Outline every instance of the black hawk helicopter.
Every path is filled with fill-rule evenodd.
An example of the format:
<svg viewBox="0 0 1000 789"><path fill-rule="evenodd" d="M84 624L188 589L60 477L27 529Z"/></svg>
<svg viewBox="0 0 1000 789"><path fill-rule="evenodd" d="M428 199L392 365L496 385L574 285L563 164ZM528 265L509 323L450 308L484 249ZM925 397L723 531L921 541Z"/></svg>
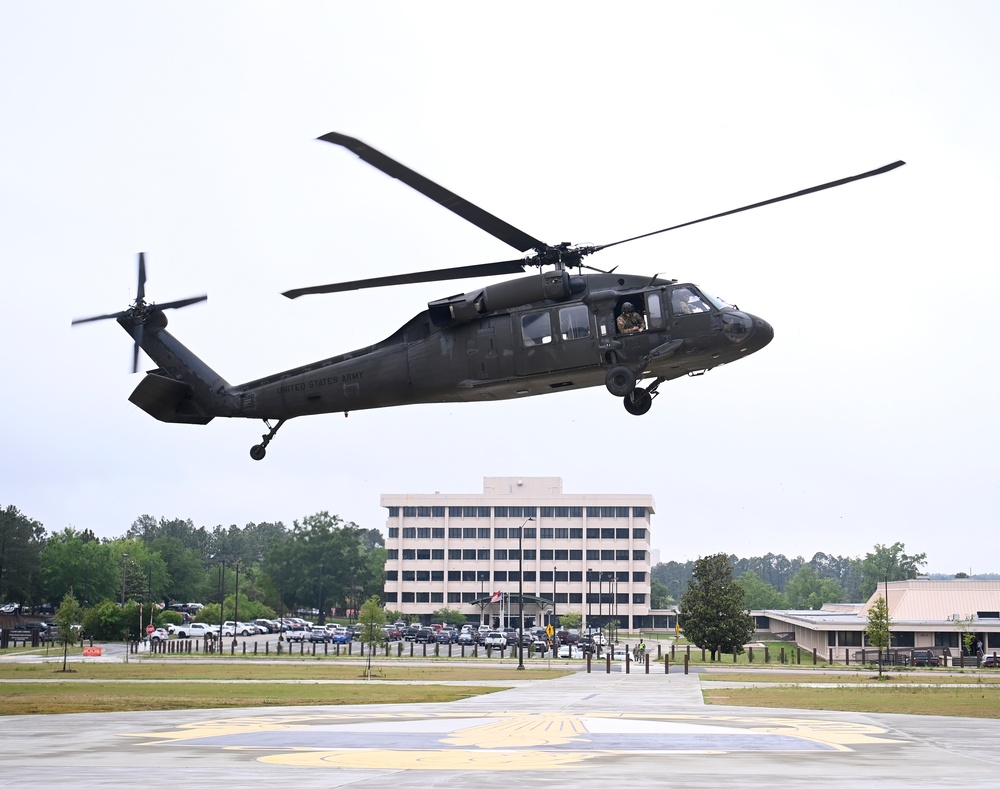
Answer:
<svg viewBox="0 0 1000 789"><path fill-rule="evenodd" d="M286 298L412 283L523 273L531 266L539 272L432 302L389 337L373 345L235 386L230 384L168 332L165 311L207 300L206 295L160 304L145 301L145 258L140 252L137 297L125 311L76 320L74 324L114 318L133 338L133 372L137 372L140 347L159 367L148 372L128 399L160 421L204 425L217 416L262 419L269 432L249 452L254 461L264 459L266 448L284 422L293 417L422 403L473 402L518 398L603 385L635 416L647 413L663 382L687 375L692 377L755 353L773 340L773 328L764 320L724 302L691 284L658 277L605 272L582 263L585 257L609 247L819 191L887 172L904 164L902 160L865 173L600 246L550 245L503 221L358 140L332 132L318 139L348 148L366 162L416 190L528 256L512 260L358 280L285 291Z"/></svg>

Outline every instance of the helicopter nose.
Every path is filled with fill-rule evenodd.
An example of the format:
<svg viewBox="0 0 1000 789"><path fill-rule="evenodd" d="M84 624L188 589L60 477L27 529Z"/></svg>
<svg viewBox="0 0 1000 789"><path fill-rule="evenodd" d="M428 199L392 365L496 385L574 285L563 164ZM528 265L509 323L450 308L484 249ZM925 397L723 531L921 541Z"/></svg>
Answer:
<svg viewBox="0 0 1000 789"><path fill-rule="evenodd" d="M772 326L766 321L756 316L750 315L753 323L752 340L754 341L756 349L762 348L771 342L774 336L774 332Z"/></svg>

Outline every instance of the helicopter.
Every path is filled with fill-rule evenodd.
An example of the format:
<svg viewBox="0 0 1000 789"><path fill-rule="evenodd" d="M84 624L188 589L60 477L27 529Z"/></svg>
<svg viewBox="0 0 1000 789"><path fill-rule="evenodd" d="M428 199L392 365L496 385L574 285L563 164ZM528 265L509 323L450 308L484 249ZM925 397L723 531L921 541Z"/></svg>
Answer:
<svg viewBox="0 0 1000 789"><path fill-rule="evenodd" d="M284 291L287 298L424 282L521 274L533 267L539 271L433 301L386 339L366 347L233 386L166 330L166 311L206 301L205 295L159 304L145 300L145 254L139 252L137 296L126 310L72 321L73 325L114 318L133 337L133 372L137 372L140 347L158 366L144 376L128 400L163 422L203 425L218 417L262 419L267 431L249 453L258 462L284 422L294 417L425 403L484 402L528 397L603 385L633 416L647 414L663 383L684 376L698 376L714 368L746 357L767 346L775 334L766 320L732 306L687 281L599 270L582 262L592 254L614 246L846 184L893 170L905 163L901 160L874 170L600 246L550 245L511 225L353 137L331 131L318 139L344 148L522 253L517 259L348 281Z"/></svg>

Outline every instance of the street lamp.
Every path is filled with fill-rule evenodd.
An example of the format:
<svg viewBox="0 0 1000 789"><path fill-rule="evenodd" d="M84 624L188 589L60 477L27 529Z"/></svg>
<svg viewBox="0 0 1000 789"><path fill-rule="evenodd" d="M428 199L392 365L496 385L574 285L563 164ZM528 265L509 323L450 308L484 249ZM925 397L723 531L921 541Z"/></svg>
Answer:
<svg viewBox="0 0 1000 789"><path fill-rule="evenodd" d="M524 631L523 565L523 533L526 523L535 521L533 517L527 517L519 529L518 537L519 543L519 600L518 663L517 670L525 670L523 659L524 645L523 635Z"/></svg>
<svg viewBox="0 0 1000 789"><path fill-rule="evenodd" d="M125 601L125 584L126 562L129 556L129 553L122 553L122 575L121 598L121 605L125 606L124 605Z"/></svg>
<svg viewBox="0 0 1000 789"><path fill-rule="evenodd" d="M236 634L236 629L239 623L238 616L238 604L239 582L239 573L240 563L237 559L235 567L236 571L235 586L234 609L234 621L233 646L235 647L237 643Z"/></svg>
<svg viewBox="0 0 1000 789"><path fill-rule="evenodd" d="M552 619L551 623L554 628L557 624L556 605L556 599L557 567L553 566L553 588L552 611L551 615Z"/></svg>

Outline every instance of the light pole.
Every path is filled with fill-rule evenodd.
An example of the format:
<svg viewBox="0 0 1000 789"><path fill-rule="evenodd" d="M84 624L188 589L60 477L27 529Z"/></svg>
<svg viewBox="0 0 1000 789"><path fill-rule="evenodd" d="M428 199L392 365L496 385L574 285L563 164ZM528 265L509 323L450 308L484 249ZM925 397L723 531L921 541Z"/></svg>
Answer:
<svg viewBox="0 0 1000 789"><path fill-rule="evenodd" d="M220 559L219 572L219 589L220 609L219 632L218 646L221 654L223 640L224 602L224 572L225 564L224 559Z"/></svg>
<svg viewBox="0 0 1000 789"><path fill-rule="evenodd" d="M121 597L121 605L124 606L125 600L125 588L126 566L126 562L129 556L129 553L122 553L122 574Z"/></svg>
<svg viewBox="0 0 1000 789"><path fill-rule="evenodd" d="M235 583L234 612L234 622L233 645L235 647L237 642L236 635L236 630L239 624L238 615L238 604L239 582L239 573L240 563L237 559L235 567L236 572Z"/></svg>
<svg viewBox="0 0 1000 789"><path fill-rule="evenodd" d="M552 617L551 623L554 629L557 625L556 603L557 575L557 567L553 566L553 584Z"/></svg>
<svg viewBox="0 0 1000 789"><path fill-rule="evenodd" d="M592 618L592 580L593 570L590 568L587 569L587 626L584 628L585 632L590 629L591 626L590 622Z"/></svg>
<svg viewBox="0 0 1000 789"><path fill-rule="evenodd" d="M523 567L523 532L527 523L535 521L533 517L528 517L522 524L519 530L518 538L519 542L519 611L518 650L518 663L517 670L525 670L523 658L524 646L523 640L524 628Z"/></svg>

